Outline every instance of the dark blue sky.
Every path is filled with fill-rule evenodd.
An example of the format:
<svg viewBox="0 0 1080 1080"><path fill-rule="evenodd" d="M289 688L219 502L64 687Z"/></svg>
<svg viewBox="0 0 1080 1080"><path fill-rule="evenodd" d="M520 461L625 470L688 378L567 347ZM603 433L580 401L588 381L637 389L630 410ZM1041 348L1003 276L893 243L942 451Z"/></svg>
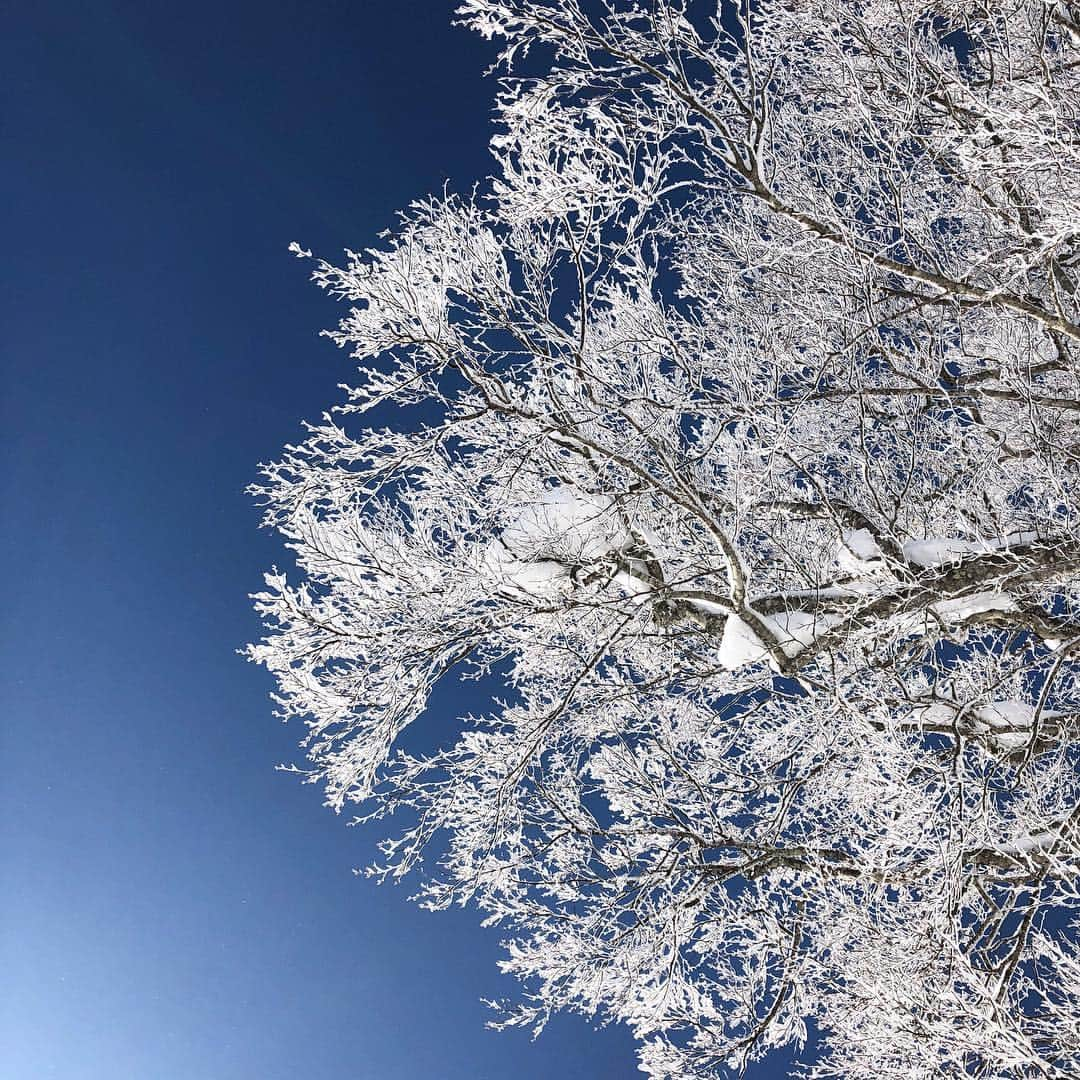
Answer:
<svg viewBox="0 0 1080 1080"><path fill-rule="evenodd" d="M336 398L349 361L315 334L338 315L285 250L292 239L327 255L371 243L402 205L445 184L465 189L486 172L490 45L448 25L452 4L439 1L88 3L0 3L2 287L0 309L4 596L0 805L0 1076L20 1080L215 1080L633 1078L630 1037L562 1019L534 1045L524 1033L488 1033L479 999L512 990L496 971L497 943L472 912L429 915L406 903L406 892L352 877L373 855L371 840L322 808L319 792L275 771L302 734L272 719L268 678L234 654L259 631L246 596L281 553L243 491L257 469Z"/></svg>

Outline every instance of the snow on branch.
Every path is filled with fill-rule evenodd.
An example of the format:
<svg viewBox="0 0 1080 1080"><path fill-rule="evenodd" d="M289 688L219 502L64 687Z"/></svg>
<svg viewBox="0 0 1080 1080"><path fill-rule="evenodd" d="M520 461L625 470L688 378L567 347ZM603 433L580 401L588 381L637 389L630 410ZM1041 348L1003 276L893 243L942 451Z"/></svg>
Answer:
<svg viewBox="0 0 1080 1080"><path fill-rule="evenodd" d="M507 937L505 967L522 985L500 1023L538 1026L560 1009L631 1027L652 1080L738 1075L773 1049L818 1040L809 1078L1065 1080L1080 1073L1080 963L1075 952L1080 856L1080 11L1067 2L767 0L705 8L676 0L466 0L457 16L498 48L493 176L472 193L416 201L372 247L313 265L313 280L347 305L330 338L355 360L342 403L264 470L255 492L296 560L254 599L268 629L248 655L275 674L279 713L307 723L305 779L324 785L331 806L389 822L376 876L415 875L426 906L471 903Z"/></svg>

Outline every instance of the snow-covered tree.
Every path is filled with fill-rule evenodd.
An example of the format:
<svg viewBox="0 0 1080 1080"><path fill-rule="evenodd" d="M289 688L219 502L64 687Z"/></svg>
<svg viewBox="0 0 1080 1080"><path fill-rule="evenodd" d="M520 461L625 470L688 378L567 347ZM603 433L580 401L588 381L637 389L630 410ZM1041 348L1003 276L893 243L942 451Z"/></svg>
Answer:
<svg viewBox="0 0 1080 1080"><path fill-rule="evenodd" d="M331 337L360 363L346 400L265 471L257 491L297 559L299 581L275 572L257 599L269 636L248 652L277 676L282 714L306 718L309 778L366 821L398 813L376 874L417 872L425 904L474 903L507 937L506 967L523 985L499 1022L539 1025L557 1009L628 1024L641 1042L641 1068L655 1080L734 1074L773 1048L816 1038L809 1076L909 1080L934 1077L1073 1078L1080 1068L1080 536L1080 5L1062 0L762 0L714 8L678 0L465 0L459 18L502 45L493 177L472 194L416 202L379 247L316 266L314 280L351 307ZM464 677L491 703L423 750L403 732Z"/></svg>

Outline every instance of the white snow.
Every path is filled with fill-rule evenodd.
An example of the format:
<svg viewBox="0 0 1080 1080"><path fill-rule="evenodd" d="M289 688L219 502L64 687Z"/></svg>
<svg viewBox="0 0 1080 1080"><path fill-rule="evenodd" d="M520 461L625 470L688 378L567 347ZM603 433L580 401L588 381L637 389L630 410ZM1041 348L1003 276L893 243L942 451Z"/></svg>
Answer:
<svg viewBox="0 0 1080 1080"><path fill-rule="evenodd" d="M812 644L838 621L839 617L795 611L772 616L762 616L761 621L772 632L785 656L793 657ZM753 628L740 616L732 614L726 620L719 648L719 661L724 668L730 671L749 665L771 660L769 651Z"/></svg>
<svg viewBox="0 0 1080 1080"><path fill-rule="evenodd" d="M975 716L991 728L999 728L1004 727L1029 729L1031 725L1034 714L1033 706L1021 700L1010 699L1001 701L996 701L975 710Z"/></svg>
<svg viewBox="0 0 1080 1080"><path fill-rule="evenodd" d="M870 532L866 528L843 532L836 556L837 564L843 573L855 576L883 569L885 565L882 551Z"/></svg>
<svg viewBox="0 0 1080 1080"><path fill-rule="evenodd" d="M968 555L993 550L986 545L973 543L958 539L934 537L908 541L903 544L903 553L906 561L925 568L930 568L957 562Z"/></svg>
<svg viewBox="0 0 1080 1080"><path fill-rule="evenodd" d="M1026 745L1029 740L1034 717L1034 709L1032 705L1018 700L1004 700L990 703L975 710L974 715L978 721L988 728L998 746L1006 750L1018 749Z"/></svg>
<svg viewBox="0 0 1080 1080"><path fill-rule="evenodd" d="M903 554L908 561L919 566L930 568L958 562L970 555L986 554L1032 543L1039 539L1039 534L1032 531L1018 531L1007 536L990 540L970 541L954 538L933 537L908 541L903 544Z"/></svg>
<svg viewBox="0 0 1080 1080"><path fill-rule="evenodd" d="M725 605L704 599L694 598L687 601L694 607L708 615L725 615L730 611L730 607ZM674 595L679 598L678 591Z"/></svg>
<svg viewBox="0 0 1080 1080"><path fill-rule="evenodd" d="M551 597L567 591L571 585L570 570L557 561L540 559L530 561L518 558L497 539L489 544L483 553L482 566L485 572L494 579L497 585L538 597Z"/></svg>
<svg viewBox="0 0 1080 1080"><path fill-rule="evenodd" d="M913 719L922 724L929 725L942 725L952 722L960 708L959 704L943 701L936 701L929 705L917 707L911 713Z"/></svg>
<svg viewBox="0 0 1080 1080"><path fill-rule="evenodd" d="M763 661L768 659L768 651L757 635L749 625L737 615L732 614L726 620L720 643L718 657L719 662L727 671L733 671L745 666Z"/></svg>
<svg viewBox="0 0 1080 1080"><path fill-rule="evenodd" d="M544 492L535 502L522 506L499 536L488 544L482 556L482 566L500 585L538 597L552 597L566 592L572 585L571 568L599 560L617 550L631 539L614 511L614 500L607 496L591 494L565 484ZM642 593L641 584L625 573L620 583L631 596Z"/></svg>
<svg viewBox="0 0 1080 1080"><path fill-rule="evenodd" d="M627 543L629 538L617 515L612 510L614 502L610 497L588 493L569 486L560 486L545 492L536 502L522 508L519 514L502 532L501 538L506 547L519 556L528 553L549 554L561 561L586 562L600 558Z"/></svg>
<svg viewBox="0 0 1080 1080"><path fill-rule="evenodd" d="M1009 595L991 590L931 604L931 611L946 621L961 622L975 615L987 612L1000 611L1008 612L1017 610L1017 606Z"/></svg>
<svg viewBox="0 0 1080 1080"><path fill-rule="evenodd" d="M814 614L795 610L763 619L775 634L785 654L789 657L793 657L812 644L842 618L825 614Z"/></svg>
<svg viewBox="0 0 1080 1080"><path fill-rule="evenodd" d="M645 579L620 569L612 577L613 582L621 588L630 602L636 605L644 603L652 596L652 585Z"/></svg>
<svg viewBox="0 0 1080 1080"><path fill-rule="evenodd" d="M1052 846L1059 838L1059 833L1054 830L1048 830L1029 836L1020 838L1007 845L994 849L999 853L1007 855L1020 855L1044 849Z"/></svg>

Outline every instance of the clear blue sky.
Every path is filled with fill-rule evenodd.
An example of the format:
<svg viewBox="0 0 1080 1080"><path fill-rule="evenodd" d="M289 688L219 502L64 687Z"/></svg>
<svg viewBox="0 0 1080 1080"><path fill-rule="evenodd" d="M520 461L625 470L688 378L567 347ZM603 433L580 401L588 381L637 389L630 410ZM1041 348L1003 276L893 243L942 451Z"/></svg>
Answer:
<svg viewBox="0 0 1080 1080"><path fill-rule="evenodd" d="M272 768L293 758L300 733L272 719L267 676L234 655L259 630L245 595L259 586L261 569L285 559L243 491L257 469L333 401L349 361L315 334L337 315L285 248L294 239L327 256L370 243L409 200L450 183L464 190L486 173L490 45L448 25L452 4L436 0L146 3L2 2L0 121L3 288L0 292L3 589L0 760L0 1078L80 1080L417 1080L635 1077L630 1036L565 1018L533 1045L525 1034L486 1032L480 997L511 992L495 969L498 943L471 912L430 915L407 903L405 889L381 888L350 873L372 857L371 839L323 809L319 792Z"/></svg>

